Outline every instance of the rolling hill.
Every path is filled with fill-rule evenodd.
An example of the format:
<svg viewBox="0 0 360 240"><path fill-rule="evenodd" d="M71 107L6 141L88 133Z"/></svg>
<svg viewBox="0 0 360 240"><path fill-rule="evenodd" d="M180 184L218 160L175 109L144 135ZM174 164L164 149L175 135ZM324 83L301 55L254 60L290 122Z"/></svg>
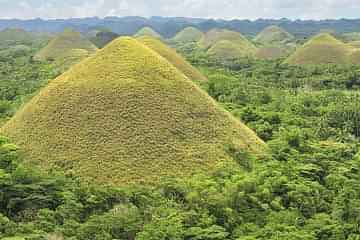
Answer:
<svg viewBox="0 0 360 240"><path fill-rule="evenodd" d="M200 47L207 48L209 48L216 44L217 42L226 40L231 42L240 44L250 49L255 47L251 42L240 33L238 32L232 31L225 29L213 29L211 30L205 34L199 42Z"/></svg>
<svg viewBox="0 0 360 240"><path fill-rule="evenodd" d="M63 59L67 57L72 58L75 56L70 55L74 52L73 49L81 49L88 52L88 55L95 53L97 51L97 47L88 40L86 38L82 37L80 33L70 30L66 30L49 42L49 44L39 51L34 57L35 60L40 61L53 60L55 61L59 59Z"/></svg>
<svg viewBox="0 0 360 240"><path fill-rule="evenodd" d="M0 46L5 46L19 44L31 44L34 40L34 35L22 29L16 28L8 28L1 31L0 32Z"/></svg>
<svg viewBox="0 0 360 240"><path fill-rule="evenodd" d="M187 27L175 35L176 36L172 38L173 41L182 43L193 42L197 42L201 40L201 39L204 35L204 33L194 27Z"/></svg>
<svg viewBox="0 0 360 240"><path fill-rule="evenodd" d="M146 36L155 38L160 39L162 39L162 36L154 30L152 28L148 27L145 27L141 29L133 36L137 38L140 37Z"/></svg>
<svg viewBox="0 0 360 240"><path fill-rule="evenodd" d="M206 33L203 37L199 42L199 46L203 48L208 49L207 53L212 57L216 59L222 59L226 60L240 58L249 56L253 56L256 53L257 49L248 39L244 37L241 33L232 31L225 29L213 29Z"/></svg>
<svg viewBox="0 0 360 240"><path fill-rule="evenodd" d="M278 26L273 25L266 28L257 35L254 40L259 43L264 44L262 45L275 44L283 44L291 41L294 40L294 36L292 35L282 28Z"/></svg>
<svg viewBox="0 0 360 240"><path fill-rule="evenodd" d="M155 51L160 55L166 59L189 78L190 79L194 81L207 81L207 78L203 75L194 67L190 64L180 55L173 49L169 47L165 44L159 40L154 38L148 37L142 37L138 39L138 40L148 47Z"/></svg>
<svg viewBox="0 0 360 240"><path fill-rule="evenodd" d="M135 39L124 37L115 40L92 56L78 64L51 82L44 88L13 117L0 131L22 148L27 163L36 164L45 169L61 169L67 173L82 177L82 179L104 184L121 185L136 183L150 184L158 182L161 177L189 176L196 171L207 171L213 169L218 163L233 162L226 145L241 151L245 150L258 154L263 154L264 143L247 127L235 119L232 115L221 108L203 91L164 58Z"/></svg>
<svg viewBox="0 0 360 240"><path fill-rule="evenodd" d="M288 56L289 52L285 47L286 46L280 47L282 46L264 46L259 48L255 55L257 57L255 58L263 59L267 60L276 59L282 58Z"/></svg>
<svg viewBox="0 0 360 240"><path fill-rule="evenodd" d="M249 44L245 42L239 42L226 40L222 40L217 42L206 52L211 56L211 57L216 59L223 60L228 60L254 56L256 52L256 47L251 44Z"/></svg>
<svg viewBox="0 0 360 240"><path fill-rule="evenodd" d="M288 63L294 65L301 65L324 64L348 64L348 56L351 52L352 48L348 46L344 43L337 39L331 35L326 33L322 33L312 38L302 46L297 49L286 61Z"/></svg>

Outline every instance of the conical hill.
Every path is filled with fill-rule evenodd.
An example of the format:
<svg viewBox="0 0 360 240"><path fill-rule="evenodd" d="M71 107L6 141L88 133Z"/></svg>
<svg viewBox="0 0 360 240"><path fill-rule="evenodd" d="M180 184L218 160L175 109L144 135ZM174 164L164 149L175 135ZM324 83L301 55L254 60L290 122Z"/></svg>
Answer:
<svg viewBox="0 0 360 240"><path fill-rule="evenodd" d="M203 75L194 67L190 64L180 55L173 49L169 47L165 44L159 40L154 38L148 37L142 37L138 39L138 40L148 47L155 51L160 55L166 59L182 72L190 79L196 81L207 81L207 78Z"/></svg>
<svg viewBox="0 0 360 240"><path fill-rule="evenodd" d="M348 56L351 52L352 48L348 46L344 43L327 33L321 33L311 39L302 46L297 49L287 60L286 62L293 65L301 65L324 64L348 64Z"/></svg>
<svg viewBox="0 0 360 240"><path fill-rule="evenodd" d="M175 35L175 36L172 40L176 42L184 43L191 42L197 42L205 35L201 31L194 27L188 27L186 28L185 28L181 31Z"/></svg>
<svg viewBox="0 0 360 240"><path fill-rule="evenodd" d="M135 183L157 183L161 177L186 177L199 170L211 170L220 162L233 161L226 150L228 145L255 153L262 153L264 143L248 128L222 109L205 93L164 58L135 39L124 37L115 40L94 55L81 62L54 80L18 112L0 131L23 149L28 163L37 164L45 169L60 169L85 179L100 183L121 185Z"/></svg>
<svg viewBox="0 0 360 240"><path fill-rule="evenodd" d="M72 58L71 54L74 49L79 49L86 50L88 54L92 54L97 51L97 47L88 40L86 38L82 37L80 33L70 30L66 30L60 34L52 40L50 41L48 45L39 51L34 57L35 60L43 61L48 60L56 60L66 58L66 54L70 54L69 57Z"/></svg>
<svg viewBox="0 0 360 240"><path fill-rule="evenodd" d="M271 44L281 44L294 40L294 36L282 28L274 25L275 26L270 26L266 28L257 35L254 40L259 43L266 45Z"/></svg>
<svg viewBox="0 0 360 240"><path fill-rule="evenodd" d="M145 36L151 37L159 39L163 38L162 37L160 34L151 28L149 27L145 27L141 29L133 36L137 38Z"/></svg>

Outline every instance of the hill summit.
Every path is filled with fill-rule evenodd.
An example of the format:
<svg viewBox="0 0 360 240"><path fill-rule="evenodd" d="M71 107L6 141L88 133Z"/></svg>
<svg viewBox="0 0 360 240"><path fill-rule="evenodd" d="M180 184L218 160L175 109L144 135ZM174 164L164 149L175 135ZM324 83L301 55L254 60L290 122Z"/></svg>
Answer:
<svg viewBox="0 0 360 240"><path fill-rule="evenodd" d="M145 27L141 29L133 36L137 38L140 37L146 36L155 38L160 39L163 37L157 32L151 28L149 27Z"/></svg>
<svg viewBox="0 0 360 240"><path fill-rule="evenodd" d="M59 35L49 42L49 44L39 51L34 57L35 60L43 61L48 60L55 60L67 58L67 57L72 58L74 57L73 53L76 52L88 53L83 55L90 55L97 51L97 47L90 42L90 41L85 38L81 36L81 34L75 31L67 29Z"/></svg>
<svg viewBox="0 0 360 240"><path fill-rule="evenodd" d="M194 27L187 27L182 30L183 31L178 32L172 40L176 42L180 42L184 43L189 42L197 42L201 40L201 39L204 35L204 33Z"/></svg>
<svg viewBox="0 0 360 240"><path fill-rule="evenodd" d="M124 37L115 40L103 49L75 66L54 80L18 112L0 131L24 149L28 162L37 164L46 169L58 169L80 176L84 179L107 184L155 183L162 177L178 176L183 177L188 176L196 171L213 169L217 164L233 160L226 149L227 145L260 154L265 144L249 129L216 104L211 98L164 58L135 39Z"/></svg>
<svg viewBox="0 0 360 240"><path fill-rule="evenodd" d="M334 37L328 33L322 33L317 35L312 38L302 46L297 49L286 61L287 63L295 65L301 65L324 64L347 64L349 60L349 56L353 49L344 43Z"/></svg>
<svg viewBox="0 0 360 240"><path fill-rule="evenodd" d="M271 44L283 44L290 41L294 40L294 36L279 26L273 25L266 28L257 35L254 40L259 43L266 45Z"/></svg>

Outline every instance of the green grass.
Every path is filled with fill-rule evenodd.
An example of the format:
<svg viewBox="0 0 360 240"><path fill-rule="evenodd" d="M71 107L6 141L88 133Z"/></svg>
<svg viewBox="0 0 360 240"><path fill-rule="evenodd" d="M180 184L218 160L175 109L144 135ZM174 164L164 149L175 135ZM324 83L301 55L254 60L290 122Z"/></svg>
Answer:
<svg viewBox="0 0 360 240"><path fill-rule="evenodd" d="M27 44L32 43L33 39L34 41L34 36L30 33L22 29L16 28L8 28L1 31L0 32L0 46L4 46L16 44Z"/></svg>
<svg viewBox="0 0 360 240"><path fill-rule="evenodd" d="M341 36L342 38L343 39L348 42L353 41L360 41L360 32L349 32L351 33L346 33Z"/></svg>
<svg viewBox="0 0 360 240"><path fill-rule="evenodd" d="M176 42L184 43L191 42L197 42L201 40L204 35L204 33L194 27L187 27L175 35L175 36L172 40Z"/></svg>
<svg viewBox="0 0 360 240"><path fill-rule="evenodd" d="M238 41L222 40L217 42L206 52L211 56L211 57L217 59L222 60L226 60L237 59L241 58L254 56L257 50L256 47L249 42L243 41Z"/></svg>
<svg viewBox="0 0 360 240"><path fill-rule="evenodd" d="M151 28L149 27L145 27L141 29L133 36L137 38L145 36L151 37L159 39L163 38L162 37L160 34Z"/></svg>
<svg viewBox="0 0 360 240"><path fill-rule="evenodd" d="M216 44L217 42L226 40L235 43L239 43L237 44L243 45L250 49L255 49L255 46L246 38L240 33L238 32L232 31L225 29L213 29L211 30L205 34L199 42L200 47L205 48L209 48Z"/></svg>
<svg viewBox="0 0 360 240"><path fill-rule="evenodd" d="M180 55L173 49L168 46L159 40L154 38L148 37L142 37L138 39L138 40L148 47L155 51L160 55L166 59L178 69L182 72L190 79L194 81L207 81L207 78L203 75L194 67L190 64Z"/></svg>
<svg viewBox="0 0 360 240"><path fill-rule="evenodd" d="M275 44L281 44L294 40L294 36L282 28L274 25L275 26L270 26L266 28L257 35L254 40L259 43L264 44L262 45Z"/></svg>
<svg viewBox="0 0 360 240"><path fill-rule="evenodd" d="M322 33L314 37L307 42L302 46L297 49L286 61L288 63L294 65L307 65L330 64L348 64L348 56L351 52L352 48L347 45L339 40L338 40L331 35L326 33Z"/></svg>
<svg viewBox="0 0 360 240"><path fill-rule="evenodd" d="M346 44L349 46L357 49L359 49L360 47L360 40L358 41L352 41Z"/></svg>
<svg viewBox="0 0 360 240"><path fill-rule="evenodd" d="M20 110L0 131L23 149L26 163L37 165L45 169L60 169L69 174L75 174L83 179L99 183L118 185L137 183L151 184L166 176L186 177L198 171L207 171L215 168L218 163L233 162L226 150L227 145L262 155L265 145L248 127L238 121L230 114L217 105L215 101L171 64L157 53L133 38L118 38L111 43L54 80Z"/></svg>
<svg viewBox="0 0 360 240"><path fill-rule="evenodd" d="M203 48L208 48L208 54L215 59L226 60L240 58L249 56L253 56L257 50L257 49L248 39L244 37L241 33L224 29L213 29L206 33L203 38L199 42L199 46Z"/></svg>
<svg viewBox="0 0 360 240"><path fill-rule="evenodd" d="M289 53L289 52L284 45L282 48L281 46L262 46L264 47L260 47L256 53L256 58L263 59L278 59L284 57L286 57Z"/></svg>
<svg viewBox="0 0 360 240"><path fill-rule="evenodd" d="M77 52L72 49L80 49L84 50L88 52L88 54L92 54L97 51L97 47L88 40L86 38L82 37L80 33L70 30L66 30L50 41L48 45L39 51L34 57L34 59L39 61L54 60L61 60L67 57L72 58L74 57L70 54ZM69 54L66 56L64 55Z"/></svg>

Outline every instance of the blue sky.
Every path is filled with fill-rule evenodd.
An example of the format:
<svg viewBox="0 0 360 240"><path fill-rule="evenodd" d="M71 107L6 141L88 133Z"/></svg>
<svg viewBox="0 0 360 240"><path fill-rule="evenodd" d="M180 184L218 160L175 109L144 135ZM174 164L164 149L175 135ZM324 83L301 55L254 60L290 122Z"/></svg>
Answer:
<svg viewBox="0 0 360 240"><path fill-rule="evenodd" d="M105 16L161 16L174 16L197 17L233 19L233 18L244 19L271 18L310 19L343 18L360 18L360 0L0 0L0 18L15 18L28 19L37 17L51 19L57 18Z"/></svg>

